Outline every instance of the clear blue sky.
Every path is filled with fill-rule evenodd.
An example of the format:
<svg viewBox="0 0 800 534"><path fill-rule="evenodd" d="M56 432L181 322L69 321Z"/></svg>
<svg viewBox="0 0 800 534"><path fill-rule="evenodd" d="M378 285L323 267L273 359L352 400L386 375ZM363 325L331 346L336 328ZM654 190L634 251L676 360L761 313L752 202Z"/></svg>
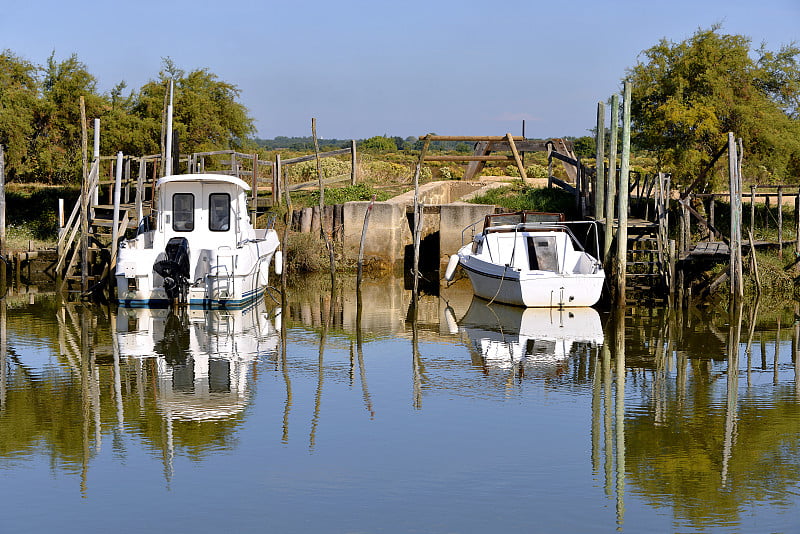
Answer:
<svg viewBox="0 0 800 534"><path fill-rule="evenodd" d="M104 1L78 0L5 0L0 11L0 47L42 65L53 50L59 60L76 53L98 80L101 91L107 91L122 79L133 89L158 76L162 57L170 56L183 70L205 68L241 89L241 102L251 111L260 137L310 135L310 117L316 117L321 138L361 138L377 135L419 136L429 132L451 135L499 135L519 132L524 118L528 137L581 136L595 124L597 102L620 90L620 80L642 52L662 38L680 42L699 29L721 22L724 32L747 35L756 46L764 41L771 50L800 39L800 0L674 0L658 2L644 0L555 2L509 0L498 2L463 0L396 1L308 0L304 2L173 0Z"/></svg>

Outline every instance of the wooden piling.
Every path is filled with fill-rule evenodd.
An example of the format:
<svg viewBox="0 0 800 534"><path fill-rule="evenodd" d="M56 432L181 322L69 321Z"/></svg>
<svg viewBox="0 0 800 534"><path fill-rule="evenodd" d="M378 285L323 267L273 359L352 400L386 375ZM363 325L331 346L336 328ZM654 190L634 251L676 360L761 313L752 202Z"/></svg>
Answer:
<svg viewBox="0 0 800 534"><path fill-rule="evenodd" d="M351 140L350 144L351 160L351 185L356 185L358 176L357 175L357 165L356 144L356 140Z"/></svg>
<svg viewBox="0 0 800 534"><path fill-rule="evenodd" d="M375 200L377 195L373 195L365 213L359 249L357 268L357 287L360 292L360 287L362 279L364 249L369 221Z"/></svg>
<svg viewBox="0 0 800 534"><path fill-rule="evenodd" d="M256 224L258 212L257 210L258 206L258 172L259 158L258 153L254 153L252 157L253 158L252 165L252 175L251 198L251 225L256 229Z"/></svg>
<svg viewBox="0 0 800 534"><path fill-rule="evenodd" d="M731 232L730 245L730 286L731 296L743 298L743 284L741 260L741 227L740 181L737 145L733 133L729 131L728 138L729 171L730 209Z"/></svg>
<svg viewBox="0 0 800 534"><path fill-rule="evenodd" d="M755 208L756 186L751 184L750 203L750 231L753 232L755 231Z"/></svg>
<svg viewBox="0 0 800 534"><path fill-rule="evenodd" d="M594 208L594 216L596 220L602 219L605 213L605 178L604 174L605 166L605 128L604 124L605 116L605 106L603 102L598 102L597 109L596 142L596 172L594 189L595 193Z"/></svg>
<svg viewBox="0 0 800 534"><path fill-rule="evenodd" d="M4 148L2 144L0 144L0 256L4 257L7 255L6 244L6 207L5 184L5 159ZM5 264L3 269L5 272Z"/></svg>
<svg viewBox="0 0 800 534"><path fill-rule="evenodd" d="M316 130L316 119L312 117L312 131L319 188L319 213L320 219L324 216L325 211L324 206L324 186L322 174L321 162L317 135ZM335 288L335 253L332 245L325 230L325 225L320 221L320 232L329 253L331 285L331 291L333 292Z"/></svg>
<svg viewBox="0 0 800 534"><path fill-rule="evenodd" d="M611 98L611 115L609 153L609 166L608 177L606 181L607 186L606 197L606 213L605 217L606 221L605 229L603 261L607 272L611 263L611 247L613 236L617 172L616 168L617 146L617 141L619 122L618 114L619 110L618 94L614 94Z"/></svg>
<svg viewBox="0 0 800 534"><path fill-rule="evenodd" d="M117 242L119 238L119 223L120 213L121 191L121 185L123 169L123 154L120 150L117 155L117 162L113 196L113 219L111 231L112 236L111 241L112 252L117 246ZM114 254L112 253L112 258Z"/></svg>
<svg viewBox="0 0 800 534"><path fill-rule="evenodd" d="M86 121L86 114L84 97L80 96L81 129L82 135L81 139L82 143L82 178L81 201L81 291L85 293L88 289L88 263L89 241L89 229L88 225L89 215L89 190L87 166L88 164L87 160L88 156L87 151L88 139Z"/></svg>
<svg viewBox="0 0 800 534"><path fill-rule="evenodd" d="M619 213L618 218L619 222L617 233L617 250L615 270L617 297L617 306L624 306L626 289L627 251L628 230L627 226L628 212L629 186L630 136L630 129L631 85L629 81L624 83L623 106L622 150L619 183L618 198Z"/></svg>
<svg viewBox="0 0 800 534"><path fill-rule="evenodd" d="M783 194L783 187L779 185L777 191L778 195L777 199L778 209L778 250L779 258L782 259L783 257Z"/></svg>

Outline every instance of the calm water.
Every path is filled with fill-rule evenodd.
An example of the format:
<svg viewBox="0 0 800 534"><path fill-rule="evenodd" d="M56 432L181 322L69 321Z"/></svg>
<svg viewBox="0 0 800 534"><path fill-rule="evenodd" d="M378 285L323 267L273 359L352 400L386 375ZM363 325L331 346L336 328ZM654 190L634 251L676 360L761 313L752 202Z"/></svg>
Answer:
<svg viewBox="0 0 800 534"><path fill-rule="evenodd" d="M415 317L400 280L368 283L359 304L354 291L294 290L281 306L270 300L244 312L171 314L63 303L48 295L8 297L0 307L0 325L5 321L7 345L0 348L0 531L139 532L143 531L376 532L797 532L800 528L800 391L796 367L800 330L796 302L779 309L747 304L741 312L632 308L622 318L589 310L524 310L472 301L469 285L460 284L422 298Z"/></svg>

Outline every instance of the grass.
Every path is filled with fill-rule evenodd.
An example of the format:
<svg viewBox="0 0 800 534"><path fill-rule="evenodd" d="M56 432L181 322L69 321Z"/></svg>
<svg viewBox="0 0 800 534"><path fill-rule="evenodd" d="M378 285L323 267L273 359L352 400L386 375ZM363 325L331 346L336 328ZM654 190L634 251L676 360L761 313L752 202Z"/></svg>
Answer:
<svg viewBox="0 0 800 534"><path fill-rule="evenodd" d="M563 213L569 221L578 217L577 209L574 197L569 193L559 188L533 188L519 181L507 186L503 186L490 190L486 194L475 197L470 202L480 204L495 204L503 207L511 211L519 211L526 210Z"/></svg>

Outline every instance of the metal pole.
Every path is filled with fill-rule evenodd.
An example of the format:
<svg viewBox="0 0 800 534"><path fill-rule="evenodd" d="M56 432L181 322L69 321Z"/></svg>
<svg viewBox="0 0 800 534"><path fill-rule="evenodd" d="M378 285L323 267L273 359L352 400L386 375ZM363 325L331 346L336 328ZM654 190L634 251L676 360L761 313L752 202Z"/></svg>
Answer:
<svg viewBox="0 0 800 534"><path fill-rule="evenodd" d="M173 125L173 80L170 81L169 96L169 103L167 109L167 127L165 139L166 143L165 152L165 159L166 163L165 168L165 175L173 175L172 148L173 141L172 137Z"/></svg>

